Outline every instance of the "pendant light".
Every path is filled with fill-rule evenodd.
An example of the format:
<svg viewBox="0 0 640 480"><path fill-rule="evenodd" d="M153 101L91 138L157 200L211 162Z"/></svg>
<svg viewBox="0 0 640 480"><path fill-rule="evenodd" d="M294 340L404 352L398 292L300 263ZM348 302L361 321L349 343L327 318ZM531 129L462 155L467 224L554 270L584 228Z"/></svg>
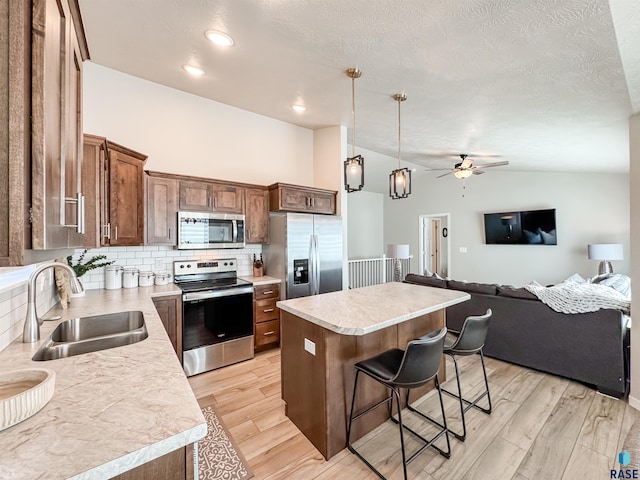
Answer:
<svg viewBox="0 0 640 480"><path fill-rule="evenodd" d="M346 191L349 193L362 190L364 186L364 159L361 155L355 156L355 86L355 79L360 77L362 72L357 68L350 68L346 70L346 75L352 79L352 117L353 121L352 138L352 157L346 159L344 163L344 182Z"/></svg>
<svg viewBox="0 0 640 480"><path fill-rule="evenodd" d="M389 177L389 194L392 199L396 199L407 198L411 191L411 171L407 168L401 168L400 164L401 160L401 121L400 108L401 102L405 101L408 97L404 94L396 94L392 96L398 103L398 169L392 171Z"/></svg>

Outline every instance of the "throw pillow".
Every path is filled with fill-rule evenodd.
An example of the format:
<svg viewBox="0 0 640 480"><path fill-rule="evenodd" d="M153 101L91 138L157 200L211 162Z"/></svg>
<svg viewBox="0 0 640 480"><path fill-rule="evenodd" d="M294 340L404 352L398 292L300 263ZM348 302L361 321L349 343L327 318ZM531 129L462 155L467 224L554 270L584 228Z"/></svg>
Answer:
<svg viewBox="0 0 640 480"><path fill-rule="evenodd" d="M551 232L546 232L538 228L538 233L541 235L542 239L542 243L543 243L547 245L557 245L556 231L555 229L550 231Z"/></svg>

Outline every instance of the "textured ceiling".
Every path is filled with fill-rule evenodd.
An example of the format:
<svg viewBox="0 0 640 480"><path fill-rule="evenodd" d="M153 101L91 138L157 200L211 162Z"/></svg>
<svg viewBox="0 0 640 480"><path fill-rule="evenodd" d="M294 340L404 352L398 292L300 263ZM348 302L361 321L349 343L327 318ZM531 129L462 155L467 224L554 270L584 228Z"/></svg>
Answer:
<svg viewBox="0 0 640 480"><path fill-rule="evenodd" d="M402 104L402 159L424 167L443 168L455 163L450 157L458 153L492 154L510 162L506 169L520 170L620 172L628 171L628 119L639 96L640 54L631 21L640 13L638 0L619 0L625 4L613 18L607 1L595 0L217 0L80 0L92 61L120 71L273 118L311 128L340 124L348 126L351 139L351 81L344 73L347 67L358 66L364 73L356 82L356 146L397 158L397 104L391 96L404 91L409 99ZM224 30L234 38L236 46L225 50L211 44L202 33L208 29ZM200 66L208 73L199 79L187 75L180 67L187 62ZM296 114L289 106L300 101L308 108L304 114ZM619 50L617 32L623 47Z"/></svg>

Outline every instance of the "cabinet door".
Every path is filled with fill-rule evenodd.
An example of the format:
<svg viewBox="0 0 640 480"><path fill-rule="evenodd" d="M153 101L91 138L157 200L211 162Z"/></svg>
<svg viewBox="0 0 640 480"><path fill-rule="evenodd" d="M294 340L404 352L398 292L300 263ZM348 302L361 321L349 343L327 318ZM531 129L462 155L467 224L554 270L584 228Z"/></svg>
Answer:
<svg viewBox="0 0 640 480"><path fill-rule="evenodd" d="M177 181L173 179L161 177L155 177L146 175L147 183L146 244L151 245L176 245L177 231Z"/></svg>
<svg viewBox="0 0 640 480"><path fill-rule="evenodd" d="M211 184L212 200L212 210L216 212L241 214L244 213L244 187L231 186L221 183L215 183Z"/></svg>
<svg viewBox="0 0 640 480"><path fill-rule="evenodd" d="M66 158L65 125L67 110L65 103L65 86L68 74L67 68L69 23L71 19L67 4L56 0L35 0L33 4L32 35L32 218L32 247L36 249L67 248L69 230L64 226L65 216L65 178Z"/></svg>
<svg viewBox="0 0 640 480"><path fill-rule="evenodd" d="M144 199L143 162L124 153L110 149L109 154L109 210L111 234L110 246L131 246L144 245Z"/></svg>
<svg viewBox="0 0 640 480"><path fill-rule="evenodd" d="M245 234L245 239L246 243L269 243L269 197L268 190L264 189L257 189L249 188L245 190L245 201L246 205L245 212L246 217Z"/></svg>
<svg viewBox="0 0 640 480"><path fill-rule="evenodd" d="M307 191L286 187L281 187L280 192L280 205L281 209L286 210L304 212L309 211L310 205L310 198Z"/></svg>
<svg viewBox="0 0 640 480"><path fill-rule="evenodd" d="M154 298L153 302L179 359L182 363L182 302L179 296L172 297Z"/></svg>
<svg viewBox="0 0 640 480"><path fill-rule="evenodd" d="M105 227L108 220L108 193L106 189L108 182L108 177L105 173L106 163L106 147L105 138L92 135L83 135L82 181L85 197L85 233L84 248L96 248L107 243L105 236L107 232Z"/></svg>
<svg viewBox="0 0 640 480"><path fill-rule="evenodd" d="M86 195L91 194L84 182L83 171L85 167L83 157L83 135L81 106L82 102L82 59L74 28L70 27L69 50L67 72L68 72L66 89L67 103L65 170L65 196L67 200L65 206L65 218L67 224L75 224L80 226L70 230L68 246L77 247L85 245L86 221Z"/></svg>
<svg viewBox="0 0 640 480"><path fill-rule="evenodd" d="M182 211L212 211L212 188L211 184L203 182L187 181L181 180L179 183L179 209Z"/></svg>
<svg viewBox="0 0 640 480"><path fill-rule="evenodd" d="M310 198L310 206L309 211L314 213L329 214L335 214L336 207L335 204L335 194L329 193L319 192L315 192Z"/></svg>

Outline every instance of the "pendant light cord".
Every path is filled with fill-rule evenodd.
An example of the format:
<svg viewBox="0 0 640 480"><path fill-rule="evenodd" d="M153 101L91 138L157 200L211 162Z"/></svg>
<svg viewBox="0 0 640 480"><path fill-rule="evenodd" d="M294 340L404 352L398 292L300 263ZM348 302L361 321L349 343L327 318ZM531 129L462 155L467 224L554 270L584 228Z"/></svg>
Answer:
<svg viewBox="0 0 640 480"><path fill-rule="evenodd" d="M352 76L352 118L353 122L352 141L352 157L355 157L355 136L356 130L355 126L356 124L355 101L355 76Z"/></svg>
<svg viewBox="0 0 640 480"><path fill-rule="evenodd" d="M402 100L398 99L398 169L400 169L401 155L401 116L400 112L401 106L401 101Z"/></svg>

